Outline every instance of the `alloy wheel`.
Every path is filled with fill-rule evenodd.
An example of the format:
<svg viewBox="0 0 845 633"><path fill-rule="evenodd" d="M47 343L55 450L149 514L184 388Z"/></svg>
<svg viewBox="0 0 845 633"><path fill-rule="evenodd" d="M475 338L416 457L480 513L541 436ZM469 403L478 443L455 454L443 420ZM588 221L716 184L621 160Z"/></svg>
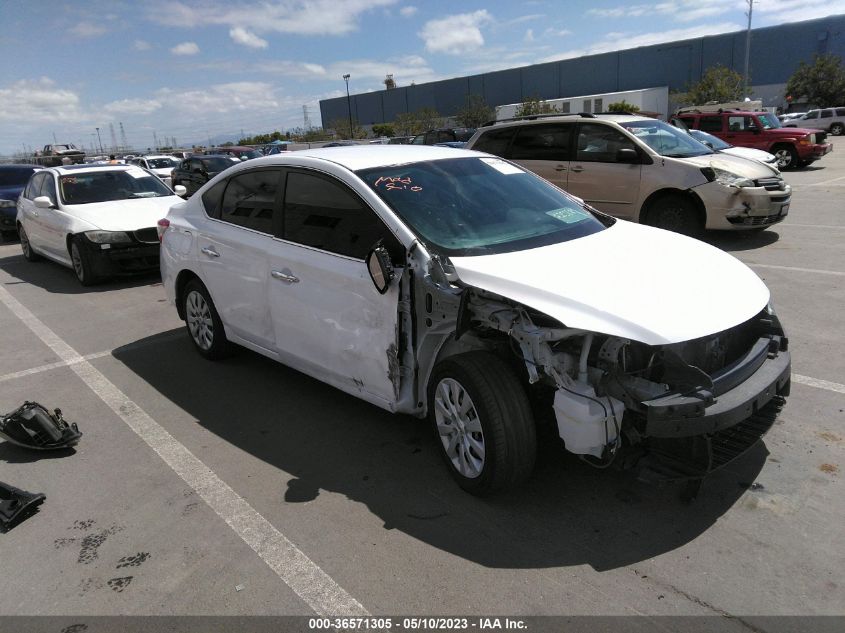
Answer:
<svg viewBox="0 0 845 633"><path fill-rule="evenodd" d="M789 149L780 149L775 152L777 159L778 168L782 170L787 168L791 165L792 161L792 154Z"/></svg>
<svg viewBox="0 0 845 633"><path fill-rule="evenodd" d="M71 258L74 271L80 281L84 281L85 277L85 271L79 248L76 243L72 243L71 248Z"/></svg>
<svg viewBox="0 0 845 633"><path fill-rule="evenodd" d="M474 404L469 394L459 382L452 378L444 378L438 384L434 394L435 420L439 436L447 456L453 466L462 476L472 479L480 476L485 464L485 441L480 419Z"/></svg>
<svg viewBox="0 0 845 633"><path fill-rule="evenodd" d="M191 335L197 346L206 351L210 349L214 340L214 326L210 308L206 300L203 295L195 290L191 290L187 296L186 301L186 321Z"/></svg>
<svg viewBox="0 0 845 633"><path fill-rule="evenodd" d="M19 233L19 237L22 249L24 255L28 260L31 256L31 247L28 237L23 227L24 226L20 226Z"/></svg>

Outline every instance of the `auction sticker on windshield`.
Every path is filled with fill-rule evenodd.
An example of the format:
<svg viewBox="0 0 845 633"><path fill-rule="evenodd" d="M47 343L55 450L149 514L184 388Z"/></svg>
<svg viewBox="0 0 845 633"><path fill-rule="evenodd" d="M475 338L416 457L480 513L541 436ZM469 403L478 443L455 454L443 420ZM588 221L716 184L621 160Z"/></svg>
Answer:
<svg viewBox="0 0 845 633"><path fill-rule="evenodd" d="M516 174L525 173L521 169L503 160L492 158L480 158L481 161L489 165L501 173L508 175L509 174Z"/></svg>

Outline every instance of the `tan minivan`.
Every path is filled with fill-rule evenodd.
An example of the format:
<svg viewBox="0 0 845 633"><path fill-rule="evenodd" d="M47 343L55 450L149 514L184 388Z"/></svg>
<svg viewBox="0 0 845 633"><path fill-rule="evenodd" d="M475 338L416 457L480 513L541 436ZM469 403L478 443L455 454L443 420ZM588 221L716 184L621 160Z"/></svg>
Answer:
<svg viewBox="0 0 845 633"><path fill-rule="evenodd" d="M703 229L763 229L783 220L789 209L791 190L776 169L755 161L714 152L683 131L656 119L633 115L582 115L541 115L482 126L468 142L466 148L490 153L516 162L598 209L613 216L691 235L699 234Z"/></svg>

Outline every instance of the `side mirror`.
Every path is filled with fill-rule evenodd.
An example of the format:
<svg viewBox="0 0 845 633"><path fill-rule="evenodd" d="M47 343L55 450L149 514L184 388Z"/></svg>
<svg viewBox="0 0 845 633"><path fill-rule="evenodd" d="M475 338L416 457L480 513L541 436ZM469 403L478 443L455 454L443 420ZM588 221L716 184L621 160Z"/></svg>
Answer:
<svg viewBox="0 0 845 633"><path fill-rule="evenodd" d="M376 288L380 294L385 294L395 274L388 252L379 242L368 254L365 261L371 278Z"/></svg>
<svg viewBox="0 0 845 633"><path fill-rule="evenodd" d="M616 162L621 163L635 164L641 162L639 155L635 149L629 148L621 148L617 150L616 157Z"/></svg>
<svg viewBox="0 0 845 633"><path fill-rule="evenodd" d="M38 196L33 201L35 206L40 209L46 209L53 208L54 204L48 196Z"/></svg>
<svg viewBox="0 0 845 633"><path fill-rule="evenodd" d="M184 196L187 192L187 190L185 186L181 185L175 185L174 190L175 194L179 196Z"/></svg>
<svg viewBox="0 0 845 633"><path fill-rule="evenodd" d="M240 159L241 161L245 161L249 159L248 158L247 156L241 156Z"/></svg>

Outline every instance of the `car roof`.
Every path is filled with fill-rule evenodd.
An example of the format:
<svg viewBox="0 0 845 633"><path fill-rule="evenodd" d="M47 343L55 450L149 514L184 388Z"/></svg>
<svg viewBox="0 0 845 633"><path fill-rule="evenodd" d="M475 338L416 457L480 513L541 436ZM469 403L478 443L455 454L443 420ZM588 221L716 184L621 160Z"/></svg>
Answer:
<svg viewBox="0 0 845 633"><path fill-rule="evenodd" d="M72 165L51 167L47 169L60 175L77 174L80 172L95 171L118 171L137 170L142 169L135 165L117 164L76 164Z"/></svg>
<svg viewBox="0 0 845 633"><path fill-rule="evenodd" d="M332 163L353 171L378 167L402 165L409 163L464 157L483 157L490 158L488 154L474 151L445 147L402 145L368 145L341 146L324 149L320 148L307 149L281 153L253 159L240 165L246 169L262 166L279 165L313 164L314 160Z"/></svg>
<svg viewBox="0 0 845 633"><path fill-rule="evenodd" d="M43 167L35 165L29 164L0 164L0 170L13 170L32 169L36 170L43 169Z"/></svg>
<svg viewBox="0 0 845 633"><path fill-rule="evenodd" d="M174 158L176 158L170 155L159 154L161 155L145 155L137 157L135 158L154 159L161 158L165 158L169 159Z"/></svg>

